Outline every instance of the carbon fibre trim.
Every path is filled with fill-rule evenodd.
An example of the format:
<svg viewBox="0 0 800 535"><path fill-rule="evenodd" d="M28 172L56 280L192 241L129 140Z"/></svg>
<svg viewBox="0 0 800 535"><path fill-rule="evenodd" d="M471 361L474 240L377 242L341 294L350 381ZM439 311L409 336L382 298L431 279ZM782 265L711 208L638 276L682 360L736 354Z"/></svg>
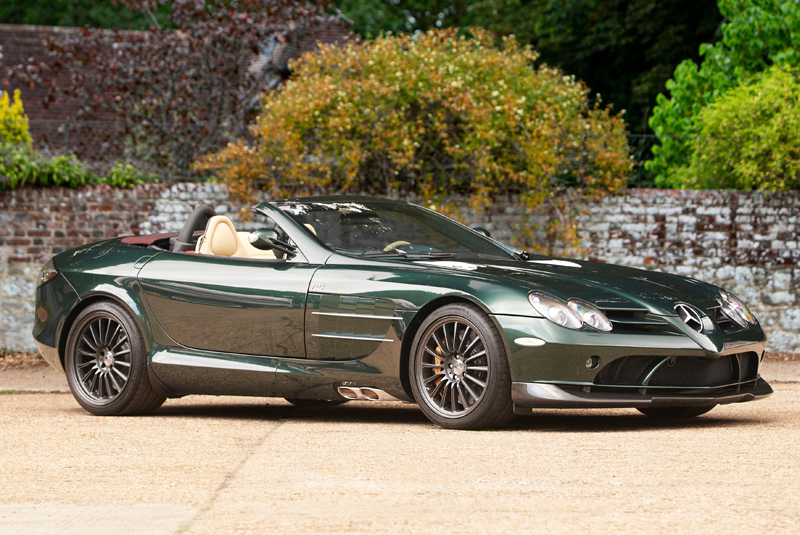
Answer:
<svg viewBox="0 0 800 535"><path fill-rule="evenodd" d="M774 392L767 382L760 378L749 383L729 387L704 389L701 393L695 390L673 388L669 389L659 389L649 392L645 389L616 388L612 391L595 391L595 387L545 383L512 383L512 399L517 414L528 414L531 408L618 408L627 407L634 408L729 404L764 399Z"/></svg>

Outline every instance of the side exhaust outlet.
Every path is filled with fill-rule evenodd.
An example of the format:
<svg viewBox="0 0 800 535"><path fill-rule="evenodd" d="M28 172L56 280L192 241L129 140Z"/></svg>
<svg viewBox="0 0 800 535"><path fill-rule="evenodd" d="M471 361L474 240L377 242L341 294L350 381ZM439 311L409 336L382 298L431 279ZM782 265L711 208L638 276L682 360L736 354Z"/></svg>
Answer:
<svg viewBox="0 0 800 535"><path fill-rule="evenodd" d="M351 400L378 401L399 401L398 399L377 388L371 387L362 387L340 386L337 390L340 395L346 399Z"/></svg>
<svg viewBox="0 0 800 535"><path fill-rule="evenodd" d="M359 399L359 389L356 388L340 386L337 390L340 395L345 398L349 400L355 400Z"/></svg>

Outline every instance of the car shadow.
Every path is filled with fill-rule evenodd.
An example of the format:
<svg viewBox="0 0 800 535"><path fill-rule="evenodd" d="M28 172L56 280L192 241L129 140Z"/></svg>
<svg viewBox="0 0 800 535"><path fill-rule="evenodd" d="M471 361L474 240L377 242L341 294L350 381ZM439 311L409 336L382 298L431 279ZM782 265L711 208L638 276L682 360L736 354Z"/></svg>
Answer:
<svg viewBox="0 0 800 535"><path fill-rule="evenodd" d="M272 402L268 399L261 403L257 402L228 403L202 402L189 405L165 405L153 413L150 417L161 418L179 417L184 418L306 422L313 423L360 423L365 424L434 426L413 403L350 403L338 406L317 408L297 407L278 401ZM656 419L623 409L609 410L541 410L525 416L517 416L508 426L495 431L538 431L572 433L613 432L623 432L666 429L726 428L762 424L775 418L715 417L713 413L694 418L682 419Z"/></svg>
<svg viewBox="0 0 800 535"><path fill-rule="evenodd" d="M727 417L715 417L711 414L690 418L653 418L631 411L616 410L612 413L587 410L580 411L573 410L569 411L538 411L529 416L517 416L505 430L519 430L557 432L567 433L574 432L586 433L601 432L623 432L656 430L727 428L762 424L769 419L742 417L735 418Z"/></svg>
<svg viewBox="0 0 800 535"><path fill-rule="evenodd" d="M293 407L285 405L275 405L247 403L220 404L210 403L201 403L190 405L171 405L167 404L145 417L160 418L186 418L209 419L246 420L278 421L287 417L291 412Z"/></svg>
<svg viewBox="0 0 800 535"><path fill-rule="evenodd" d="M187 418L276 421L284 420L318 422L401 424L417 423L424 424L430 422L414 404L402 403L381 403L381 408L375 403L350 403L336 406L315 408L294 406L281 400L265 398L262 402L250 400L223 404L212 400L195 402L190 405L170 405L169 401L147 417L170 418L174 417Z"/></svg>

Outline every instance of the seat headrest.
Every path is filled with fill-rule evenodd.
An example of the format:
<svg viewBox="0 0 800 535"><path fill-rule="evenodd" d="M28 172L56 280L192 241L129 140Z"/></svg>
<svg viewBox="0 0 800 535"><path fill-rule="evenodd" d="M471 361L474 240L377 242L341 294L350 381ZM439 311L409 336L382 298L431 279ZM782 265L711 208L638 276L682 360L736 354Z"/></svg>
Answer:
<svg viewBox="0 0 800 535"><path fill-rule="evenodd" d="M203 249L208 249L211 254L223 256L232 256L236 254L239 247L239 240L235 229L230 219L225 216L215 216L209 219L205 234L206 239L203 245Z"/></svg>

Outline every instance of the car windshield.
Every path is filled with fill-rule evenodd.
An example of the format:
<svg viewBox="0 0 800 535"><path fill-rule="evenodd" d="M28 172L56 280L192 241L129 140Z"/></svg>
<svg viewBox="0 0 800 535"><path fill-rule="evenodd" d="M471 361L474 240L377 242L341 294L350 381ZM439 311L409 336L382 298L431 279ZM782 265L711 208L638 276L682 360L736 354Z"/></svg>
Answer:
<svg viewBox="0 0 800 535"><path fill-rule="evenodd" d="M346 200L340 201L285 201L273 203L282 211L304 226L329 248L346 254L375 257L480 257L485 256L513 258L514 254L512 250L465 227L444 216L411 204L391 201L371 200Z"/></svg>

